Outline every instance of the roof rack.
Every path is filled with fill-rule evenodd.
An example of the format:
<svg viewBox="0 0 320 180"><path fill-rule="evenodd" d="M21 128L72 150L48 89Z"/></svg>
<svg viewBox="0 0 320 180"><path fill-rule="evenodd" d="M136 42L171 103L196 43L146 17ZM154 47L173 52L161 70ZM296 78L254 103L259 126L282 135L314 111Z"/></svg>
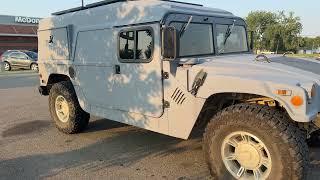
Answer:
<svg viewBox="0 0 320 180"><path fill-rule="evenodd" d="M53 13L51 14L57 16L70 13L79 11L93 8L101 6L103 6L119 2L134 1L138 1L136 0L106 0L102 1L90 4L87 5L82 7L82 6L69 9ZM183 2L181 2L173 0L160 0L158 1L163 1L177 3L191 5L198 6L202 6L204 5L198 4Z"/></svg>

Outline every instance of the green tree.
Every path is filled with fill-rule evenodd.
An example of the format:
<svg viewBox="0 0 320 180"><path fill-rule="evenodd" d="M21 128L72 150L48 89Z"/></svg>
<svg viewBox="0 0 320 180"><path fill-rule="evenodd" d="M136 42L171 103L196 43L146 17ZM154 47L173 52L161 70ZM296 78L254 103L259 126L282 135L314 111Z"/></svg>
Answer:
<svg viewBox="0 0 320 180"><path fill-rule="evenodd" d="M271 25L276 23L276 19L277 19L275 14L270 12L262 11L257 11L253 12L250 12L246 19L246 21L248 25L248 29L252 31L254 31L255 35L254 41L255 47L256 49L260 49L260 50L269 48L268 47L269 42L266 38L266 34Z"/></svg>
<svg viewBox="0 0 320 180"><path fill-rule="evenodd" d="M276 13L269 12L265 11L255 11L257 12L252 12L247 16L246 21L248 25L249 30L254 31L256 35L255 38L255 49L262 50L267 50L277 52L294 51L298 50L299 46L299 36L302 30L302 25L300 22L300 18L295 16L293 12L287 14L283 11Z"/></svg>

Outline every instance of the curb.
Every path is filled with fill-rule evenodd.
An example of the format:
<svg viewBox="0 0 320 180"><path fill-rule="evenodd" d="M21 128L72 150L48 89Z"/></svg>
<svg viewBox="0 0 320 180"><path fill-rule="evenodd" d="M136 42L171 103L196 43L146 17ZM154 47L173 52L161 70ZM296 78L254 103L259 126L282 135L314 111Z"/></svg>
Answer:
<svg viewBox="0 0 320 180"><path fill-rule="evenodd" d="M16 72L8 72L10 73L6 72L0 72L0 77L19 77L34 76L38 76L38 73L32 72L27 72L20 71Z"/></svg>

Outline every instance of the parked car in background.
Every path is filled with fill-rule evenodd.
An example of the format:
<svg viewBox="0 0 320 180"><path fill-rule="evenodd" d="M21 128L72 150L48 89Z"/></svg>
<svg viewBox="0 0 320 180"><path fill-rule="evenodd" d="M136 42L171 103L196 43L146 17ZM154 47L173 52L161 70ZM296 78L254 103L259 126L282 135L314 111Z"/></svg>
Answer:
<svg viewBox="0 0 320 180"><path fill-rule="evenodd" d="M13 69L11 68L21 68L30 69L34 71L38 71L38 64L37 62L38 58L38 54L34 52L30 51L22 50L8 50L1 55L0 59L3 63L4 69L5 71L9 71Z"/></svg>

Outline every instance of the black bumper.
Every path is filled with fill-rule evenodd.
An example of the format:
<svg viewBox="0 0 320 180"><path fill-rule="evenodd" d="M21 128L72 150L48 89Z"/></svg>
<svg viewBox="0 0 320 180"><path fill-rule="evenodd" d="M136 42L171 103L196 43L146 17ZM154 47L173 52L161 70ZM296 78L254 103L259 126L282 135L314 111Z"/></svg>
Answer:
<svg viewBox="0 0 320 180"><path fill-rule="evenodd" d="M39 86L38 89L40 94L44 96L48 96L49 94L48 88L45 86Z"/></svg>

